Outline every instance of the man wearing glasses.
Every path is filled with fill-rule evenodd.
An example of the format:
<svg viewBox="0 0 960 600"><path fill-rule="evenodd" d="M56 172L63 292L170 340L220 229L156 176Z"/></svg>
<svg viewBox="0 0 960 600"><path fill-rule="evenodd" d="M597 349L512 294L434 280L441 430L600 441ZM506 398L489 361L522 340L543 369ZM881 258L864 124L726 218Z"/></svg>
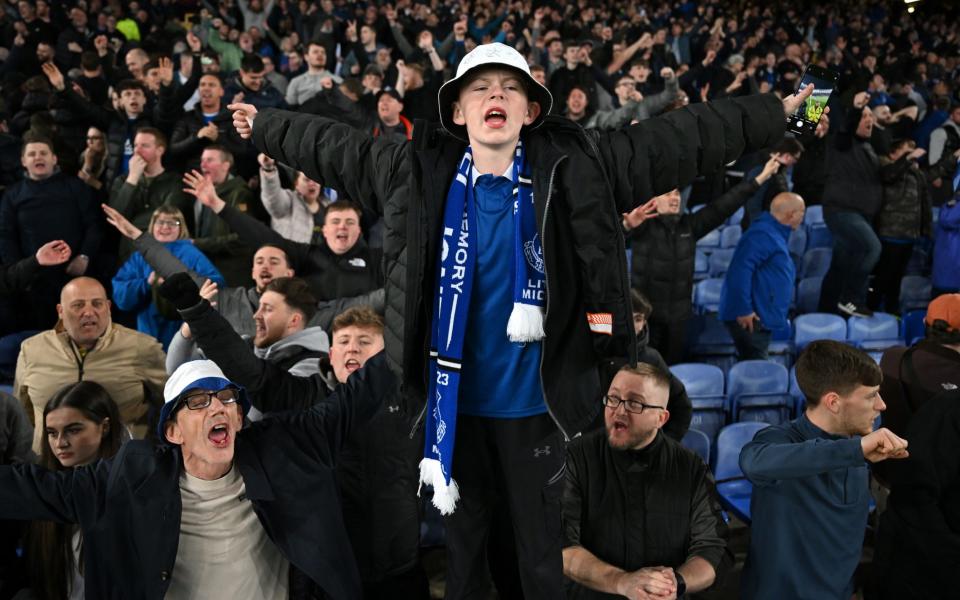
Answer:
<svg viewBox="0 0 960 600"><path fill-rule="evenodd" d="M709 468L699 457L659 431L668 420L669 379L663 371L642 362L635 367L624 366L616 375L603 399L605 428L576 439L568 448L563 501L564 536L563 573L573 581L567 598L584 599L607 598L610 593L632 598L673 599L711 587L718 575L733 563L726 545L727 529L722 517Z"/></svg>
<svg viewBox="0 0 960 600"><path fill-rule="evenodd" d="M86 598L226 598L279 600L291 597L318 597L351 600L361 597L360 581L343 523L333 471L342 444L356 426L370 418L394 383L380 353L369 360L370 369L362 369L313 409L244 426L244 416L250 406L245 390L228 380L213 361L185 362L167 381L158 429L165 444L157 448L139 440L126 443L114 459L85 467L53 473L32 465L0 466L0 519L37 519L78 524L84 539L84 585ZM323 379L290 377L276 380L278 394L323 397Z"/></svg>

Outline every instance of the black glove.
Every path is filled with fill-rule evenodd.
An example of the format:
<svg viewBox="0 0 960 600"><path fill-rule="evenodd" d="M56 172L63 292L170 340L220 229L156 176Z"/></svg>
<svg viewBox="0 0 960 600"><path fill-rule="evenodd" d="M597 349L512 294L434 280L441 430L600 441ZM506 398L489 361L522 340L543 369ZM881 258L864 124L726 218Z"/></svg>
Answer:
<svg viewBox="0 0 960 600"><path fill-rule="evenodd" d="M201 300L199 293L199 288L187 272L179 272L166 279L159 289L160 295L173 304L176 309L183 310L196 306Z"/></svg>

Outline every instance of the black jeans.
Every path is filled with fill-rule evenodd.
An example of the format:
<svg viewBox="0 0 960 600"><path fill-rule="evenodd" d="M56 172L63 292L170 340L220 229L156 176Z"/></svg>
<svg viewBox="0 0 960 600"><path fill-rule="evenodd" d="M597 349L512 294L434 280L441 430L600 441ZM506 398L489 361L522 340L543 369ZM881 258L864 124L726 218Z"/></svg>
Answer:
<svg viewBox="0 0 960 600"><path fill-rule="evenodd" d="M752 333L741 327L737 321L724 321L725 325L732 337L737 351L737 359L741 361L746 360L768 360L768 349L771 338L772 332L764 327L758 322L754 322L754 329Z"/></svg>
<svg viewBox="0 0 960 600"><path fill-rule="evenodd" d="M516 419L504 419L458 416L452 476L458 485L460 497L454 513L445 517L448 554L446 592L446 600L487 599L491 585L487 556L487 546L498 505L506 505L512 522L523 598L551 600L564 597L561 548L562 528L560 503L562 491L565 451L563 437L548 414ZM501 597L515 597L518 590L502 590Z"/></svg>
<svg viewBox="0 0 960 600"><path fill-rule="evenodd" d="M885 312L893 314L900 314L899 299L901 282L913 251L913 243L898 244L881 240L881 254L874 270L874 281L872 289L868 296L868 306L872 311L880 310L881 305Z"/></svg>
<svg viewBox="0 0 960 600"><path fill-rule="evenodd" d="M859 306L865 305L869 277L880 256L881 246L871 224L861 214L851 211L826 211L823 216L834 240L834 245L830 267L823 281L819 306L820 312L837 313L837 304L851 302Z"/></svg>

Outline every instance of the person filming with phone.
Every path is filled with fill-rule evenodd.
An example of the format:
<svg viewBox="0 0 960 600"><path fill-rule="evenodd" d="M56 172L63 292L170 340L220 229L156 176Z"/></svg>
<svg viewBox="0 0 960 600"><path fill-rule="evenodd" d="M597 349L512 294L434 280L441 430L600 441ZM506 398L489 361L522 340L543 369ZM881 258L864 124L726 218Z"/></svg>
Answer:
<svg viewBox="0 0 960 600"><path fill-rule="evenodd" d="M883 191L880 175L881 163L869 140L876 120L868 105L870 93L860 92L854 98L852 108L847 111L846 127L837 133L828 152L828 171L823 197L824 219L834 239L832 261L823 282L818 311L868 317L874 314L866 306L868 278L880 257L881 245L872 224L881 207Z"/></svg>

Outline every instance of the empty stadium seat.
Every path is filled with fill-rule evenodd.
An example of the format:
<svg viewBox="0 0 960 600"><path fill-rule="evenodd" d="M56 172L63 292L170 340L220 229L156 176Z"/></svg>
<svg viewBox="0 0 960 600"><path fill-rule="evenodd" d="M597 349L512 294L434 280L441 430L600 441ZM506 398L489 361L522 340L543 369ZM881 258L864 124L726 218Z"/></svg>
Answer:
<svg viewBox="0 0 960 600"><path fill-rule="evenodd" d="M720 248L735 248L741 237L742 231L740 225L727 225L721 229L720 236Z"/></svg>
<svg viewBox="0 0 960 600"><path fill-rule="evenodd" d="M725 423L726 414L725 407L724 382L725 378L722 370L718 366L701 363L683 363L670 367L671 372L683 383L693 408L691 427L701 431L711 440L715 439L719 431Z"/></svg>
<svg viewBox="0 0 960 600"><path fill-rule="evenodd" d="M796 296L796 309L798 314L804 314L816 312L818 309L823 277L802 278L797 287Z"/></svg>
<svg viewBox="0 0 960 600"><path fill-rule="evenodd" d="M843 318L837 315L824 313L811 313L797 316L794 321L794 347L798 353L809 343L816 340L825 339L840 341L846 341L847 324Z"/></svg>
<svg viewBox="0 0 960 600"><path fill-rule="evenodd" d="M806 250L807 240L807 232L805 226L801 226L792 232L788 240L788 248L791 255L797 259L802 258Z"/></svg>
<svg viewBox="0 0 960 600"><path fill-rule="evenodd" d="M719 248L710 254L709 259L709 277L720 278L727 272L735 250L734 248Z"/></svg>
<svg viewBox="0 0 960 600"><path fill-rule="evenodd" d="M881 351L892 346L902 345L903 341L900 336L899 325L896 317L887 313L879 312L868 318L853 316L847 320L847 341L868 352L874 352Z"/></svg>
<svg viewBox="0 0 960 600"><path fill-rule="evenodd" d="M723 281L721 278L708 278L697 283L694 292L694 303L700 313L714 312L718 311Z"/></svg>
<svg viewBox="0 0 960 600"><path fill-rule="evenodd" d="M689 328L693 334L689 344L689 354L692 360L715 365L719 367L725 372L736 362L736 350L731 336L724 324L719 321L716 312L704 315L699 315L692 319Z"/></svg>
<svg viewBox="0 0 960 600"><path fill-rule="evenodd" d="M707 434L695 428L691 428L686 433L681 441L682 445L698 454L704 461L708 465L710 465L711 441Z"/></svg>
<svg viewBox="0 0 960 600"><path fill-rule="evenodd" d="M829 248L833 248L833 240L832 235L828 228L823 224L807 226L807 251L813 248L819 248L824 247Z"/></svg>
<svg viewBox="0 0 960 600"><path fill-rule="evenodd" d="M710 232L696 242L696 247L704 252L708 254L720 247L720 232L718 228Z"/></svg>
<svg viewBox="0 0 960 600"><path fill-rule="evenodd" d="M789 388L789 392L794 399L795 406L794 415L795 417L799 417L805 409L805 397L798 384L796 377L796 366L790 368L789 377L790 377Z"/></svg>
<svg viewBox="0 0 960 600"><path fill-rule="evenodd" d="M731 215L727 221L727 225L732 225L740 227L745 212L743 207L740 207Z"/></svg>
<svg viewBox="0 0 960 600"><path fill-rule="evenodd" d="M694 273L693 280L696 282L709 277L709 260L707 255L699 249L695 250Z"/></svg>
<svg viewBox="0 0 960 600"><path fill-rule="evenodd" d="M912 345L924 337L925 337L925 325L924 321L926 314L926 309L921 309L904 313L901 322L902 327L901 336L907 345Z"/></svg>
<svg viewBox="0 0 960 600"><path fill-rule="evenodd" d="M824 225L823 212L823 207L819 205L806 206L804 218L804 225L811 226Z"/></svg>
<svg viewBox="0 0 960 600"><path fill-rule="evenodd" d="M824 277L829 269L832 257L832 249L820 247L808 250L803 256L799 277L802 279L813 277Z"/></svg>
<svg viewBox="0 0 960 600"><path fill-rule="evenodd" d="M900 308L902 312L906 312L921 309L926 309L927 305L931 299L932 287L930 280L925 277L913 275L907 275L902 278L900 296Z"/></svg>
<svg viewBox="0 0 960 600"><path fill-rule="evenodd" d="M794 350L792 341L793 339L793 329L791 320L787 318L787 323L783 328L771 330L771 340L768 347L769 360L783 365L784 367L789 368L793 361Z"/></svg>
<svg viewBox="0 0 960 600"><path fill-rule="evenodd" d="M769 425L763 423L747 422L732 424L724 427L718 435L716 445L714 474L717 483L716 487L721 504L728 511L747 524L751 523L750 502L753 486L745 477L739 465L739 456L742 449L758 432Z"/></svg>
<svg viewBox="0 0 960 600"><path fill-rule="evenodd" d="M789 393L789 376L787 368L782 365L771 361L757 360L740 361L732 367L728 375L727 396L729 400L730 413L732 422L759 421L776 424L789 420L794 403Z"/></svg>

